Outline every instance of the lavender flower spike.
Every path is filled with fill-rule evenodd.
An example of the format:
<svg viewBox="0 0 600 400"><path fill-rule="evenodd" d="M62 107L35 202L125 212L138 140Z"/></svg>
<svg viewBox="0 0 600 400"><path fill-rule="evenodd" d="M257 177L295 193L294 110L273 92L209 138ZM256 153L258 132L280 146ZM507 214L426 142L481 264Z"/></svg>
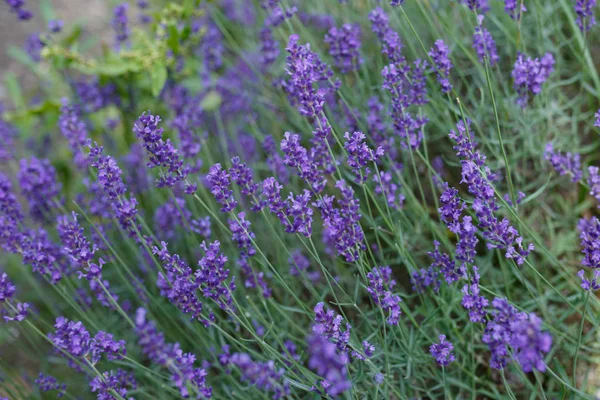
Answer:
<svg viewBox="0 0 600 400"><path fill-rule="evenodd" d="M454 347L452 343L446 340L446 335L439 335L440 344L435 343L431 345L430 350L431 355L435 358L437 362L440 366L445 367L454 361L455 361L455 357L453 353Z"/></svg>
<svg viewBox="0 0 600 400"><path fill-rule="evenodd" d="M581 166L580 155L577 153L563 153L559 151L555 151L552 143L547 143L544 154L544 158L550 162L552 166L561 176L570 174L572 182L576 182L582 179L583 175ZM592 176L591 171L589 176Z"/></svg>
<svg viewBox="0 0 600 400"><path fill-rule="evenodd" d="M452 86L448 78L452 68L452 64L448 56L449 54L449 49L442 39L438 39L435 43L433 48L429 51L428 55L432 58L435 67L431 70L437 72L437 78L442 88L442 93L450 93Z"/></svg>

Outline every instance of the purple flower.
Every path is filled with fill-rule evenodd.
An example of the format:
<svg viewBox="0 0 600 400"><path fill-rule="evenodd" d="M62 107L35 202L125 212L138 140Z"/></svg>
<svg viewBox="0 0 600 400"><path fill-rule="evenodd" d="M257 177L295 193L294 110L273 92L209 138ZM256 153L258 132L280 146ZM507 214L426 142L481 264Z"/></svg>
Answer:
<svg viewBox="0 0 600 400"><path fill-rule="evenodd" d="M361 44L360 39L361 34L359 25L345 24L338 28L333 26L325 36L324 41L329 47L329 53L334 59L334 65L341 70L342 73L347 73L354 70L358 70L364 61L360 55L359 50Z"/></svg>
<svg viewBox="0 0 600 400"><path fill-rule="evenodd" d="M451 363L455 361L455 357L453 353L454 347L451 342L446 340L446 335L439 335L440 343L435 343L430 346L430 352L440 366L445 367Z"/></svg>
<svg viewBox="0 0 600 400"><path fill-rule="evenodd" d="M270 28L264 27L266 28L261 29L259 36L260 44L259 54L260 52L259 60L263 68L267 68L274 63L277 59L280 53L279 42L274 39L272 31Z"/></svg>
<svg viewBox="0 0 600 400"><path fill-rule="evenodd" d="M458 195L458 190L453 187L449 187L448 183L444 182L444 191L440 197L441 206L438 210L441 219L447 226L450 231L457 234L461 226L459 220L463 211L466 207L466 205Z"/></svg>
<svg viewBox="0 0 600 400"><path fill-rule="evenodd" d="M487 29L478 26L475 28L475 32L473 36L473 47L475 50L480 61L480 62L485 63L484 58L487 57L491 66L493 66L499 61L499 57L497 51L496 44L491 34Z"/></svg>
<svg viewBox="0 0 600 400"><path fill-rule="evenodd" d="M229 175L232 181L236 183L241 189L241 193L247 196L253 196L257 189L258 185L254 183L251 170L246 164L241 162L240 158L237 156L231 159L232 166L229 170Z"/></svg>
<svg viewBox="0 0 600 400"><path fill-rule="evenodd" d="M393 180L393 176L391 172L379 170L379 175L375 174L373 176L373 181L376 182L375 193L380 195L384 197L390 207L394 208L399 210L403 208L405 197L402 193L397 193L400 188Z"/></svg>
<svg viewBox="0 0 600 400"><path fill-rule="evenodd" d="M11 8L11 12L16 13L19 19L19 20L23 20L23 21L31 19L33 15L30 11L23 8L25 5L25 1L23 0L5 0L5 1Z"/></svg>
<svg viewBox="0 0 600 400"><path fill-rule="evenodd" d="M295 276L300 276L305 275L309 280L314 281L318 280L320 277L320 272L316 271L309 272L310 262L308 258L303 254L301 250L297 249L292 252L290 258L288 259L289 271L290 275Z"/></svg>
<svg viewBox="0 0 600 400"><path fill-rule="evenodd" d="M432 287L433 291L437 293L439 290L441 284L440 275L440 267L448 269L455 267L446 265L442 266L438 264L447 260L443 258L448 257L447 261L451 262L448 255L443 254L431 253L432 257L439 257L434 259L434 261L430 267L421 269L412 273L410 278L413 291L421 293L425 291L427 287Z"/></svg>
<svg viewBox="0 0 600 400"><path fill-rule="evenodd" d="M0 312L3 316L4 321L7 323L13 321L19 322L24 320L29 314L28 310L31 306L27 303L13 302L11 300L15 294L16 288L6 273L0 273ZM3 307L4 302L13 307Z"/></svg>
<svg viewBox="0 0 600 400"><path fill-rule="evenodd" d="M229 283L226 282L229 276L229 269L224 268L227 258L220 250L220 244L217 240L207 245L204 241L200 246L205 253L198 263L199 268L195 273L195 281L205 298L210 298L216 302L222 309L229 310L233 310L233 303L232 292L236 289L233 277Z"/></svg>
<svg viewBox="0 0 600 400"><path fill-rule="evenodd" d="M582 250L584 256L582 260L582 265L592 268L600 268L600 222L595 216L588 219L581 219L578 225L578 229L580 232L580 238Z"/></svg>
<svg viewBox="0 0 600 400"><path fill-rule="evenodd" d="M221 211L224 212L229 212L234 210L237 205L237 201L234 199L233 192L230 188L230 176L227 171L223 169L220 163L217 163L210 167L209 172L206 176L207 181L209 182L211 192L219 204L222 204Z"/></svg>
<svg viewBox="0 0 600 400"><path fill-rule="evenodd" d="M450 284L466 277L467 275L465 262L458 267L454 260L452 260L448 254L439 252L439 247L440 243L438 241L434 241L435 250L432 252L428 252L428 254L433 260L433 261L430 267L433 271L439 271L443 276L446 282ZM435 289L440 286L436 279L430 279L422 285L426 287L434 284L434 291L438 291ZM458 255L458 244L457 247L457 258L460 259Z"/></svg>
<svg viewBox="0 0 600 400"><path fill-rule="evenodd" d="M87 112L93 112L112 104L119 106L121 105L121 100L116 91L116 85L109 83L110 84L101 85L97 76L92 76L79 79L73 83L74 85L77 96L82 104L83 110ZM115 122L110 120L107 123L107 127L114 130L117 126L114 126Z"/></svg>
<svg viewBox="0 0 600 400"><path fill-rule="evenodd" d="M590 166L588 169L589 175L587 179L587 182L590 188L590 195L596 198L597 201L600 202L600 177L599 173L600 169L594 166ZM600 208L600 203L599 206Z"/></svg>
<svg viewBox="0 0 600 400"><path fill-rule="evenodd" d="M541 331L541 320L533 313L526 319L512 322L511 326L513 333L510 344L516 354L514 356L521 366L524 372L531 372L534 368L543 373L546 369L546 365L543 359L543 353L548 353L552 345L552 337L549 333Z"/></svg>
<svg viewBox="0 0 600 400"><path fill-rule="evenodd" d="M396 281L392 279L392 272L390 266L385 266L381 267L374 267L372 271L367 274L367 279L369 280L367 290L371 296L376 305L382 308L388 315L387 322L391 325L398 325L401 312L400 304L402 301L399 295L393 294L390 290L395 286Z"/></svg>
<svg viewBox="0 0 600 400"><path fill-rule="evenodd" d="M289 37L288 45L286 48L289 54L286 60L286 71L289 76L288 80L283 82L284 88L291 100L292 104L298 105L298 108L301 114L310 117L314 117L320 114L323 108L325 100L325 95L331 90L324 87L319 89L318 84L323 82L326 86L333 75L333 71L324 63L319 58L315 53L311 51L309 43L303 46L298 44L299 36L294 34Z"/></svg>
<svg viewBox="0 0 600 400"><path fill-rule="evenodd" d="M299 177L304 180L317 192L321 192L324 188L327 182L322 172L304 147L300 143L300 139L299 135L286 132L285 131L284 138L281 142L281 149L285 155L284 163L290 167L295 168Z"/></svg>
<svg viewBox="0 0 600 400"><path fill-rule="evenodd" d="M399 6L403 5L404 1L405 0L391 0L390 3L390 5L395 6Z"/></svg>
<svg viewBox="0 0 600 400"><path fill-rule="evenodd" d="M581 286L584 290L589 291L595 291L600 289L600 270L598 269L597 269L593 271L593 278L591 281L585 278L585 272L584 270L580 270L577 275L581 278Z"/></svg>
<svg viewBox="0 0 600 400"><path fill-rule="evenodd" d="M51 33L57 33L61 32L64 26L64 22L61 20L50 20L48 23L48 28Z"/></svg>
<svg viewBox="0 0 600 400"><path fill-rule="evenodd" d="M367 167L363 173L362 169L370 163L376 162L384 153L383 147L378 147L375 151L369 148L365 142L366 136L361 132L355 132L351 134L347 131L344 136L346 140L344 147L348 153L348 165L352 168L357 183L366 183L370 171Z"/></svg>
<svg viewBox="0 0 600 400"><path fill-rule="evenodd" d="M17 198L12 189L12 184L9 178L0 172L0 215L3 215L12 220L14 224L18 223L23 221L23 216L20 205L17 200Z"/></svg>
<svg viewBox="0 0 600 400"><path fill-rule="evenodd" d="M585 34L596 24L594 13L594 9L596 5L596 0L576 0L574 8L577 15L577 24L582 32Z"/></svg>
<svg viewBox="0 0 600 400"><path fill-rule="evenodd" d="M287 200L288 204L287 209L287 214L291 217L292 221L291 224L287 224L286 228L286 232L291 233L299 233L306 237L310 237L312 234L313 210L310 206L311 196L309 190L304 190L302 194L295 195L290 193Z"/></svg>
<svg viewBox="0 0 600 400"><path fill-rule="evenodd" d="M469 310L469 317L472 322L483 322L486 314L487 313L486 308L490 302L486 298L480 295L480 290L479 285L480 277L477 266L473 266L473 272L469 283L463 286L462 290L463 294L462 304L465 309Z"/></svg>
<svg viewBox="0 0 600 400"><path fill-rule="evenodd" d="M175 238L179 232L194 232L199 234L206 238L210 237L211 232L210 225L210 217L206 217L201 219L194 219L191 212L188 208L184 199L179 197L170 197L165 203L156 209L154 217L154 222L155 226L164 238L169 239Z"/></svg>
<svg viewBox="0 0 600 400"><path fill-rule="evenodd" d="M242 382L247 382L255 387L259 390L273 393L272 399L279 399L284 398L290 395L290 390L289 385L283 378L285 371L283 368L276 369L274 361L270 360L266 362L258 362L253 360L248 353L237 353L229 354L229 346L223 346L224 353L219 356L222 361L224 361L223 366L229 368L233 366L237 367L240 372Z"/></svg>
<svg viewBox="0 0 600 400"><path fill-rule="evenodd" d="M448 79L452 67L452 64L448 56L449 54L449 49L442 39L440 39L435 42L434 47L430 50L428 54L431 58L434 64L432 71L437 72L437 77L438 81L442 87L442 93L449 93L453 87Z"/></svg>
<svg viewBox="0 0 600 400"><path fill-rule="evenodd" d="M505 12L514 20L521 20L521 13L527 11L523 0L505 0Z"/></svg>
<svg viewBox="0 0 600 400"><path fill-rule="evenodd" d="M401 52L403 46L399 36L389 25L389 18L381 7L377 7L369 13L369 19L372 25L372 30L377 36L382 46L382 53L388 57L390 63L400 66L405 64L406 60Z"/></svg>
<svg viewBox="0 0 600 400"><path fill-rule="evenodd" d="M581 166L580 155L577 153L563 153L559 151L555 151L552 143L547 143L544 154L544 158L549 161L552 166L561 176L570 175L572 182L576 182L582 179L583 175ZM591 172L589 176L592 176Z"/></svg>
<svg viewBox="0 0 600 400"><path fill-rule="evenodd" d="M519 96L517 102L523 108L527 106L530 94L536 95L540 93L542 89L542 85L548 78L554 69L555 60L551 53L546 53L541 59L528 57L519 52L512 73L514 80L514 86Z"/></svg>
<svg viewBox="0 0 600 400"><path fill-rule="evenodd" d="M36 62L41 62L41 52L45 45L45 44L41 37L39 33L33 33L29 35L24 45L24 49L31 59Z"/></svg>
<svg viewBox="0 0 600 400"><path fill-rule="evenodd" d="M79 279L84 275L87 280L102 279L101 273L104 262L101 258L96 265L93 261L97 246L90 244L84 234L84 230L80 225L77 219L77 214L72 211L71 218L66 215L58 217L57 229L60 238L64 246L64 250L67 255L76 268L83 268L84 273L78 270Z"/></svg>
<svg viewBox="0 0 600 400"><path fill-rule="evenodd" d="M38 378L34 382L39 388L42 392L46 392L56 390L60 391L56 395L57 399L63 397L66 391L66 384L64 383L60 384L57 379L49 375L45 375L40 372Z"/></svg>
<svg viewBox="0 0 600 400"><path fill-rule="evenodd" d="M90 140L86 125L81 117L78 107L69 105L68 99L63 99L58 125L62 134L67 140L74 156L75 165L82 171L86 171L88 164L88 160L83 150L88 145Z"/></svg>
<svg viewBox="0 0 600 400"><path fill-rule="evenodd" d="M134 373L128 373L118 368L116 371L112 370L102 374L102 378L99 376L94 377L89 383L91 390L91 392L97 395L98 400L110 400L114 399L113 391L114 392L118 393L121 398L128 398L128 390L133 390L137 388L137 383L133 374Z"/></svg>
<svg viewBox="0 0 600 400"><path fill-rule="evenodd" d="M150 161L147 165L150 168L162 167L161 176L156 180L157 187L173 187L177 182L186 181L189 171L189 167L185 166L179 155L177 150L168 138L165 142L162 138L163 128L157 127L162 118L144 112L135 123L133 130L138 138L142 139ZM194 186L186 182L185 187L186 193L192 193L196 190Z"/></svg>
<svg viewBox="0 0 600 400"><path fill-rule="evenodd" d="M117 44L117 48L120 48L129 38L130 34L130 30L128 25L128 21L127 12L129 7L128 3L123 3L115 7L113 11L113 19L111 24L115 32Z"/></svg>
<svg viewBox="0 0 600 400"><path fill-rule="evenodd" d="M264 138L263 147L267 156L266 157L266 162L268 167L271 172L277 176L279 180L285 184L289 182L290 173L281 156L277 151L277 147L273 138L270 134Z"/></svg>
<svg viewBox="0 0 600 400"><path fill-rule="evenodd" d="M596 127L600 128L600 109L596 112L595 116L596 120L594 124L594 127Z"/></svg>
<svg viewBox="0 0 600 400"><path fill-rule="evenodd" d="M135 331L138 337L138 343L142 350L142 353L148 357L152 362L162 366L171 372L171 381L183 397L189 397L189 389L190 385L198 395L197 399L202 397L210 398L212 393L212 388L206 385L206 371L202 368L196 368L194 365L196 357L190 353L184 353L180 348L179 343L167 343L163 333L157 330L155 323L146 318L147 311L142 308L138 308L136 312L135 323L136 327Z"/></svg>
<svg viewBox="0 0 600 400"><path fill-rule="evenodd" d="M495 298L492 302L494 310L490 312L490 318L486 326L485 331L482 337L482 341L487 344L491 352L492 356L490 360L490 367L497 369L503 369L507 363L509 355L508 347L512 338L513 332L513 324L528 318L526 313L520 312L505 299Z"/></svg>
<svg viewBox="0 0 600 400"><path fill-rule="evenodd" d="M322 337L332 340L341 352L346 352L350 338L351 325L347 322L343 331L342 328L343 318L341 315L337 314L331 309L325 310L323 301L314 306L315 317L314 319L315 323L312 328L313 332Z"/></svg>
<svg viewBox="0 0 600 400"><path fill-rule="evenodd" d="M309 368L322 378L320 384L327 395L334 397L341 395L342 393L351 388L352 384L347 375L346 363L348 365L348 355L344 352L338 350L335 345L319 334L313 334L307 340L307 345L309 353L309 359L308 364ZM313 388L318 393L320 393L319 389Z"/></svg>
<svg viewBox="0 0 600 400"><path fill-rule="evenodd" d="M63 186L57 182L56 171L48 159L40 160L33 157L29 160L25 159L20 160L20 169L18 175L19 183L23 194L29 202L30 208L30 214L36 219L40 221L46 220L50 217L55 206L54 202L59 201L58 197Z"/></svg>

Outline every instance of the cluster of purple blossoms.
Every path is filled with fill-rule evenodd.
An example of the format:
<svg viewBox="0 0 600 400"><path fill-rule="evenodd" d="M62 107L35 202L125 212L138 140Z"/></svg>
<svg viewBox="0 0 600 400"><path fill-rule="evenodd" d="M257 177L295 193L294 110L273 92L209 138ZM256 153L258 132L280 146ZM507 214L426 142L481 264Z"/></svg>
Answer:
<svg viewBox="0 0 600 400"><path fill-rule="evenodd" d="M199 269L195 271L196 282L199 286L200 290L206 298L210 298L217 303L219 307L225 310L234 310L232 292L236 289L234 276L228 284L227 281L230 271L224 268L227 258L220 250L220 244L217 240L207 245L204 241L201 245L204 255L198 262Z"/></svg>
<svg viewBox="0 0 600 400"><path fill-rule="evenodd" d="M20 160L18 178L22 193L29 202L31 216L35 219L41 221L48 220L52 213L52 209L56 208L55 202L59 201L58 197L60 193L62 186L57 180L56 171L48 159L41 160L33 157L29 160L25 159Z"/></svg>
<svg viewBox="0 0 600 400"><path fill-rule="evenodd" d="M580 155L577 153L569 153L571 152L564 153L554 150L553 143L547 143L544 154L544 158L549 161L552 166L561 176L570 175L572 182L576 182L581 180L583 176L581 165Z"/></svg>
<svg viewBox="0 0 600 400"><path fill-rule="evenodd" d="M360 36L361 34L359 25L347 24L343 24L340 28L333 26L325 36L324 41L329 47L329 54L333 57L335 66L340 69L342 73L348 73L352 71L358 70L364 61L360 55L359 50L361 45Z"/></svg>
<svg viewBox="0 0 600 400"><path fill-rule="evenodd" d="M527 106L530 94L536 95L540 93L542 89L542 85L548 78L553 71L555 62L554 58L551 53L546 53L541 59L528 57L522 53L518 53L517 59L512 72L512 76L514 79L514 86L519 96L516 102L523 108Z"/></svg>
<svg viewBox="0 0 600 400"><path fill-rule="evenodd" d="M596 0L576 0L574 8L577 15L577 19L576 22L580 29L584 34L588 32L596 23L594 12L594 8L596 7Z"/></svg>
<svg viewBox="0 0 600 400"><path fill-rule="evenodd" d="M157 187L173 187L177 182L186 181L189 170L189 166L185 166L179 155L177 150L168 138L165 142L162 138L163 128L157 127L162 118L144 112L135 123L133 130L137 137L142 140L150 161L147 165L149 168L164 167L166 170L161 171L161 176L156 180ZM196 186L185 182L185 193L190 194L195 192Z"/></svg>
<svg viewBox="0 0 600 400"><path fill-rule="evenodd" d="M405 0L391 0L390 3L390 5L395 6L399 6L403 5L404 1Z"/></svg>
<svg viewBox="0 0 600 400"><path fill-rule="evenodd" d="M593 166L588 166L588 172L589 174L587 180L588 185L590 189L590 195L596 198L597 201L600 202L600 173L599 175L600 168Z"/></svg>
<svg viewBox="0 0 600 400"><path fill-rule="evenodd" d="M11 12L16 13L19 19L19 20L23 20L23 21L31 19L33 16L32 12L24 8L25 4L25 0L5 0L5 1L11 8Z"/></svg>
<svg viewBox="0 0 600 400"><path fill-rule="evenodd" d="M315 317L314 319L315 323L312 328L312 331L320 336L331 340L341 352L346 353L349 344L351 325L348 323L345 324L345 330L342 329L343 317L331 309L325 310L323 301L314 306Z"/></svg>
<svg viewBox="0 0 600 400"><path fill-rule="evenodd" d="M198 172L202 162L202 160L197 158L202 148L201 138L194 131L194 126L201 123L201 121L191 109L187 111L183 111L175 116L171 122L170 125L178 134L182 156L191 163L190 172Z"/></svg>
<svg viewBox="0 0 600 400"><path fill-rule="evenodd" d="M463 295L462 304L465 309L469 310L469 315L471 322L475 322L479 323L483 322L487 313L486 308L489 304L488 299L480 295L480 289L479 285L480 277L477 266L472 266L472 273L468 283L464 285L462 289Z"/></svg>
<svg viewBox="0 0 600 400"><path fill-rule="evenodd" d="M277 59L280 53L280 49L278 41L274 39L273 33L270 28L265 27L261 29L259 36L260 45L259 54L259 60L263 68L267 68L273 64Z"/></svg>
<svg viewBox="0 0 600 400"><path fill-rule="evenodd" d="M67 140L74 156L75 165L82 171L86 171L88 164L88 160L86 155L84 152L84 148L88 145L90 141L86 125L82 120L78 107L70 105L67 99L63 99L58 125L62 134Z"/></svg>
<svg viewBox="0 0 600 400"><path fill-rule="evenodd" d="M325 195L314 204L320 210L324 228L324 237L334 245L338 255L343 256L347 262L353 262L359 259L360 255L360 250L364 250L365 246L363 242L364 234L359 222L361 216L359 212L360 207L359 201L354 195L353 189L343 181L338 181L336 186L342 193L342 198L337 200L339 207L334 207L333 203L336 197Z"/></svg>
<svg viewBox="0 0 600 400"><path fill-rule="evenodd" d="M522 13L527 11L525 6L523 0L505 0L505 12L514 20L520 20Z"/></svg>
<svg viewBox="0 0 600 400"><path fill-rule="evenodd" d="M309 271L310 263L309 259L303 254L301 250L297 249L292 252L288 260L289 268L289 272L291 276L306 276L309 280L314 282L318 280L321 276L320 272L316 271Z"/></svg>
<svg viewBox="0 0 600 400"><path fill-rule="evenodd" d="M489 6L487 0L462 0L462 3L466 4L469 9L476 12L483 13L487 12L489 10Z"/></svg>
<svg viewBox="0 0 600 400"><path fill-rule="evenodd" d="M349 361L347 353L339 350L336 346L324 337L318 334L313 334L307 340L307 345L309 352L309 356L308 367L323 379L319 383L326 395L336 397L352 387L352 384L347 375L347 365ZM322 393L319 388L313 386L312 390L318 393Z"/></svg>
<svg viewBox="0 0 600 400"><path fill-rule="evenodd" d="M89 164L98 170L97 180L104 194L110 200L110 205L122 228L126 232L132 237L136 237L139 230L135 222L137 214L137 202L135 198L126 196L126 188L121 177L122 172L117 163L112 157L103 154L103 148L95 144L90 149L89 157L93 161Z"/></svg>
<svg viewBox="0 0 600 400"><path fill-rule="evenodd" d="M384 266L382 267L375 267L372 271L367 274L367 279L369 280L367 290L371 296L376 305L380 307L386 312L388 313L387 323L391 325L398 325L401 312L400 304L402 301L399 295L393 294L391 290L396 285L396 281L392 277L392 269L388 266Z"/></svg>
<svg viewBox="0 0 600 400"><path fill-rule="evenodd" d="M42 49L45 47L45 43L42 39L41 35L36 32L29 35L25 42L24 47L25 51L34 62L40 62L42 58L41 53Z"/></svg>
<svg viewBox="0 0 600 400"><path fill-rule="evenodd" d="M436 72L438 81L442 88L442 93L448 93L452 90L452 86L448 78L449 78L450 72L453 66L448 56L449 54L449 49L442 39L438 39L435 43L433 48L428 53L428 54L434 64L432 71Z"/></svg>
<svg viewBox="0 0 600 400"><path fill-rule="evenodd" d="M485 63L485 58L487 58L491 66L494 66L499 60L496 44L493 37L489 31L481 26L481 17L479 21L479 26L476 27L473 37L473 47L477 54L478 58L480 62Z"/></svg>
<svg viewBox="0 0 600 400"><path fill-rule="evenodd" d="M352 169L357 183L361 184L366 182L370 172L369 168L363 169L369 164L375 162L384 155L384 151L382 147L379 147L375 150L370 149L365 142L366 136L361 132L355 132L351 134L347 131L344 136L346 140L344 147L348 153L348 164Z"/></svg>
<svg viewBox="0 0 600 400"><path fill-rule="evenodd" d="M325 63L321 61L317 54L311 51L309 44L303 45L298 45L299 35L291 35L286 50L289 54L286 60L286 71L289 76L289 80L282 82L283 86L289 97L292 104L297 105L301 114L310 117L316 117L322 112L325 101L326 94L337 89L337 83L330 87L329 81L332 77L333 73L329 67ZM325 85L325 87L319 87L319 83Z"/></svg>
<svg viewBox="0 0 600 400"><path fill-rule="evenodd" d="M65 383L59 383L56 378L49 375L45 375L41 372L38 377L34 382L39 388L43 392L53 391L56 390L59 392L54 395L58 398L64 397L66 391L66 387L67 387Z"/></svg>
<svg viewBox="0 0 600 400"><path fill-rule="evenodd" d="M62 316L57 318L54 326L55 332L47 334L49 338L58 352L66 353L80 363L86 364L89 362L94 365L100 361L104 354L108 360L121 360L126 356L125 340L115 341L112 335L100 330L93 338L81 322L70 321ZM76 369L78 366L69 358L69 364Z"/></svg>
<svg viewBox="0 0 600 400"><path fill-rule="evenodd" d="M383 68L382 75L384 78L383 88L390 92L391 96L391 108L390 112L392 117L395 133L403 139L402 146L406 148L415 149L419 147L423 138L422 133L422 129L428 121L426 117L413 117L408 109L412 105L420 105L426 102L425 86L424 85L423 65L421 60L416 60L412 75L412 79L410 79L410 68L397 66L396 64L391 64Z"/></svg>
<svg viewBox="0 0 600 400"><path fill-rule="evenodd" d="M158 258L166 272L166 275L159 271L157 281L157 285L160 290L160 294L165 297L185 314L189 314L192 320L196 319L200 319L202 310L202 302L198 299L197 292L199 287L193 278L193 270L176 254L171 255L168 251L166 242L161 242L161 248L154 246L152 251Z"/></svg>
<svg viewBox="0 0 600 400"><path fill-rule="evenodd" d="M595 120L594 127L600 128L600 108L595 114L596 122Z"/></svg>
<svg viewBox="0 0 600 400"><path fill-rule="evenodd" d="M240 157L236 156L231 159L232 166L229 170L229 175L232 181L237 184L240 188L243 195L252 197L255 193L259 185L255 183L252 176L252 171L246 164L241 162Z"/></svg>
<svg viewBox="0 0 600 400"><path fill-rule="evenodd" d="M373 180L376 184L375 193L384 197L390 207L394 208L399 210L403 208L405 200L405 196L401 193L397 193L400 188L394 181L393 174L388 171L381 171L380 169L379 174L373 174Z"/></svg>
<svg viewBox="0 0 600 400"><path fill-rule="evenodd" d="M61 32L64 26L64 21L60 20L50 20L48 23L48 30L52 33L57 33Z"/></svg>
<svg viewBox="0 0 600 400"><path fill-rule="evenodd" d="M588 219L582 218L578 224L578 229L580 232L580 239L582 251L584 256L582 260L582 265L594 269L600 268L600 222L595 216Z"/></svg>
<svg viewBox="0 0 600 400"><path fill-rule="evenodd" d="M267 298L271 296L271 291L268 286L263 272L256 273L250 265L250 258L256 254L256 249L254 248L253 241L256 235L250 229L251 222L247 220L244 212L240 212L235 219L229 219L228 223L232 234L232 241L237 244L238 249L240 249L240 257L238 263L245 278L244 286L248 288L261 288L263 296Z"/></svg>
<svg viewBox="0 0 600 400"><path fill-rule="evenodd" d="M381 7L377 7L369 13L369 19L372 25L372 30L377 36L382 46L382 53L387 56L390 62L400 68L406 63L406 59L402 54L402 49L403 45L397 32L392 29L389 24L389 18Z"/></svg>
<svg viewBox="0 0 600 400"><path fill-rule="evenodd" d="M445 367L455 361L455 357L453 353L454 347L452 343L446 340L446 335L439 335L440 343L435 343L430 346L430 352L440 366Z"/></svg>
<svg viewBox="0 0 600 400"><path fill-rule="evenodd" d="M16 288L9 279L8 275L5 273L0 273L0 312L3 316L3 320L7 323L13 321L23 321L28 315L28 310L31 306L27 303L21 303L19 302L15 303L11 302L16 290ZM1 307L6 303L9 307Z"/></svg>
<svg viewBox="0 0 600 400"><path fill-rule="evenodd" d="M180 347L179 343L167 343L165 339L164 334L157 329L155 323L146 318L147 311L142 308L138 308L136 313L135 322L136 327L135 331L138 337L138 343L141 348L144 355L154 363L164 367L172 373L170 379L183 397L189 397L190 393L189 388L191 388L198 398L210 398L212 394L212 388L206 385L206 380L207 372L202 368L196 368L194 365L196 359L194 355L190 353L183 353Z"/></svg>
<svg viewBox="0 0 600 400"><path fill-rule="evenodd" d="M290 395L290 390L289 383L284 381L283 377L285 372L283 368L276 368L274 361L261 362L255 361L246 353L237 353L230 354L229 346L225 345L222 349L223 353L219 355L219 361L222 366L228 369L234 366L237 367L240 373L242 382L246 382L254 386L259 390L273 393L272 398L275 400L285 398Z"/></svg>
<svg viewBox="0 0 600 400"><path fill-rule="evenodd" d="M133 373L128 373L120 368L115 371L111 370L103 373L101 377L97 376L90 381L91 392L96 394L98 400L111 400L115 398L114 393L116 393L122 398L126 399L129 391L137 389L137 383Z"/></svg>
<svg viewBox="0 0 600 400"><path fill-rule="evenodd" d="M266 162L269 169L281 182L285 184L289 183L290 172L284 162L283 157L278 153L277 148L275 141L271 135L265 137L263 144L263 148L266 154Z"/></svg>
<svg viewBox="0 0 600 400"><path fill-rule="evenodd" d="M514 357L519 363L524 372L530 372L535 369L541 372L546 371L546 365L543 359L543 354L550 351L552 344L552 336L547 332L543 332L541 329L542 320L532 313L526 318L518 321L512 322L511 327L513 332L510 344L515 353Z"/></svg>
<svg viewBox="0 0 600 400"><path fill-rule="evenodd" d="M581 286L583 290L590 291L595 291L600 290L600 269L593 270L593 279L591 280L585 278L585 270L580 270L577 275L581 278Z"/></svg>
<svg viewBox="0 0 600 400"><path fill-rule="evenodd" d="M471 134L469 125L459 121L456 126L456 131L452 130L448 136L456 141L454 148L461 160L462 168L462 178L461 183L467 183L469 192L475 197L472 207L477 217L479 226L489 249L496 248L504 249L506 258L513 259L520 266L534 248L533 244L524 247L523 239L506 218L499 220L494 214L500 209L496 202L496 197L494 189L490 182L494 180L495 176L485 164L486 157L476 149L476 144Z"/></svg>
<svg viewBox="0 0 600 400"><path fill-rule="evenodd" d="M209 185L211 192L219 204L222 204L221 211L224 212L230 212L234 210L238 204L233 195L233 192L230 188L230 176L227 170L222 168L221 163L217 163L210 167L209 172L206 176L206 179Z"/></svg>
<svg viewBox="0 0 600 400"><path fill-rule="evenodd" d="M17 198L12 189L12 183L8 177L0 172L0 213L4 216L13 221L13 225L19 223L23 221L23 216L19 202L18 203Z"/></svg>
<svg viewBox="0 0 600 400"><path fill-rule="evenodd" d="M284 23L286 19L292 18L298 11L297 7L293 6L284 10L283 8L277 5L277 6L272 7L270 14L266 17L265 22L265 26L271 28L279 26Z"/></svg>
<svg viewBox="0 0 600 400"><path fill-rule="evenodd" d="M194 219L191 211L187 208L185 200L182 197L171 197L162 205L156 209L154 217L154 224L161 233L161 236L167 239L172 239L176 237L178 233L182 230L186 232L194 232L206 238L210 238L211 231L210 217Z"/></svg>
<svg viewBox="0 0 600 400"><path fill-rule="evenodd" d="M482 337L482 341L487 344L492 355L490 361L490 367L497 369L501 369L506 366L509 356L508 347L511 341L513 332L513 324L520 321L527 319L526 313L518 312L506 299L496 298L492 302L494 310L490 312L491 317L487 323L484 333Z"/></svg>
<svg viewBox="0 0 600 400"><path fill-rule="evenodd" d="M115 7L113 11L113 19L111 25L115 31L117 46L119 49L129 38L130 34L130 30L128 25L128 21L127 12L129 7L128 3L123 3Z"/></svg>
<svg viewBox="0 0 600 400"><path fill-rule="evenodd" d="M97 76L92 76L79 79L73 83L75 91L83 109L87 112L94 112L111 104L120 105L121 100L117 94L115 85L110 83L101 85ZM63 99L63 104L67 103Z"/></svg>
<svg viewBox="0 0 600 400"><path fill-rule="evenodd" d="M307 182L313 190L319 193L325 188L327 181L314 159L313 154L308 152L300 143L300 139L299 135L285 132L284 138L281 142L281 151L285 154L284 163L288 166L295 169L299 177Z"/></svg>
<svg viewBox="0 0 600 400"><path fill-rule="evenodd" d="M313 210L310 206L311 196L309 190L304 190L302 194L295 195L290 192L288 198L284 201L280 193L282 186L272 177L265 179L262 184L261 205L267 206L270 212L276 215L277 217L284 226L287 233L298 233L310 238L312 234Z"/></svg>

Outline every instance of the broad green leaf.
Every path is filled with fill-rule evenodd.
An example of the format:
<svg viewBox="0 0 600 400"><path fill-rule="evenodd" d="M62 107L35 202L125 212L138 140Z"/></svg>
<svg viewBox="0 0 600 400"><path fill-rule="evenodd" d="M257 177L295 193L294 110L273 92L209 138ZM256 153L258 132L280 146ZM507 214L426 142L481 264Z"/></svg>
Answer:
<svg viewBox="0 0 600 400"><path fill-rule="evenodd" d="M161 63L157 62L153 66L150 72L151 78L151 91L153 96L158 96L162 90L165 84L167 77L167 69L165 65Z"/></svg>
<svg viewBox="0 0 600 400"><path fill-rule="evenodd" d="M25 107L26 103L22 93L21 87L16 75L12 72L7 72L5 76L5 84L8 94L16 109L22 109Z"/></svg>

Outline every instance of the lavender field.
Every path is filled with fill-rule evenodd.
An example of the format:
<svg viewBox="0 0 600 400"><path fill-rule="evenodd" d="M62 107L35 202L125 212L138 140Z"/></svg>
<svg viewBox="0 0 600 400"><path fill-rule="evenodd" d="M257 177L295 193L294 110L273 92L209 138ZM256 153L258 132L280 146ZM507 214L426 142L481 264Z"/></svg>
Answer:
<svg viewBox="0 0 600 400"><path fill-rule="evenodd" d="M81 1L3 0L0 4L0 41L3 46L0 124L0 399L497 399L600 399L600 73L600 29L596 24L597 0L303 0L180 0Z"/></svg>

